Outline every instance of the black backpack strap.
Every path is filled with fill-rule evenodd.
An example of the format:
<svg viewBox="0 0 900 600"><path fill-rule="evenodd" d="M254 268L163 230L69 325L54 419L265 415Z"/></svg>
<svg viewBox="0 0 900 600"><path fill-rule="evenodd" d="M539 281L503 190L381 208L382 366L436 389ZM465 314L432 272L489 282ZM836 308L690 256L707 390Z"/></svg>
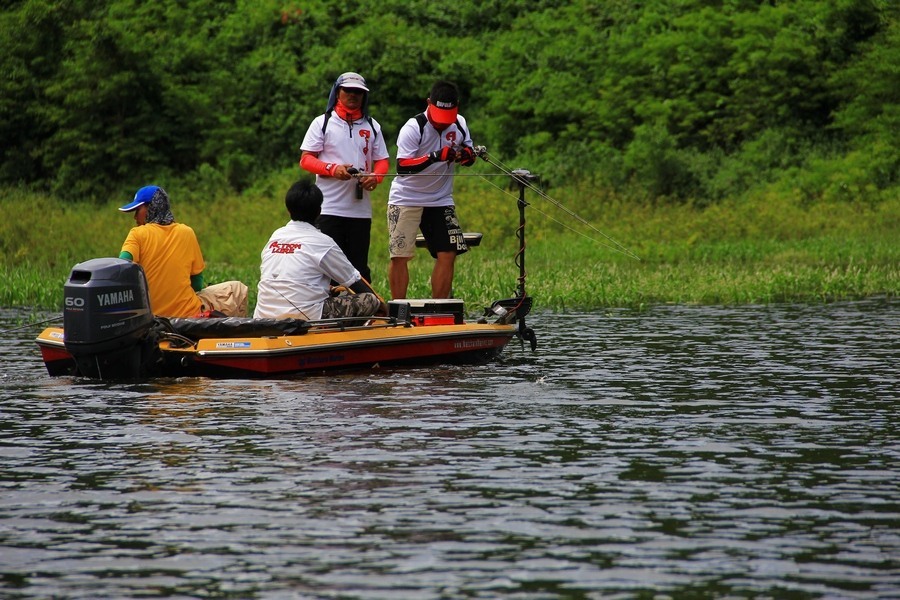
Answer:
<svg viewBox="0 0 900 600"><path fill-rule="evenodd" d="M415 115L415 118L419 127L420 137L419 144L421 144L424 134L424 130L425 126L428 122L427 117L424 112Z"/></svg>
<svg viewBox="0 0 900 600"><path fill-rule="evenodd" d="M462 142L459 144L462 145L467 137L467 133L466 131L462 126L458 118L457 117L456 123L455 123L458 129L462 134Z"/></svg>

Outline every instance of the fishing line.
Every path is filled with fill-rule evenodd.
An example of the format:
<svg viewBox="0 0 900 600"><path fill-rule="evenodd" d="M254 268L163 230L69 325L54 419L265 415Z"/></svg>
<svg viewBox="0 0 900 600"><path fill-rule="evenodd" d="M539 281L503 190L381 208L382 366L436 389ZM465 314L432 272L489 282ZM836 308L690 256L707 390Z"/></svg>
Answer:
<svg viewBox="0 0 900 600"><path fill-rule="evenodd" d="M624 254L637 260L641 259L626 250L624 251L620 248L606 243L588 235L561 221L550 214L543 211L539 208L530 203L526 202L526 205L536 212L575 234L583 237L600 246L610 250ZM490 181L486 180L488 184L494 187L500 192L513 198L519 199L513 193Z"/></svg>
<svg viewBox="0 0 900 600"><path fill-rule="evenodd" d="M286 301L308 322L310 321L308 315L288 298L279 290L275 289L276 292Z"/></svg>
<svg viewBox="0 0 900 600"><path fill-rule="evenodd" d="M572 232L585 238L605 248L624 255L641 262L639 257L620 242L604 232L533 184L526 178L521 177L516 174L514 169L508 167L488 153L484 146L475 146L476 155L492 166L500 170L500 173L453 173L448 175L455 177L480 177L503 193L515 197L515 195L492 182L487 178L494 177L510 177L537 195L604 238L611 243L606 243L582 232L568 225L528 203L526 203L540 214ZM378 176L382 177L447 177L448 173L386 173ZM357 172L352 177L362 177L376 174L375 173Z"/></svg>
<svg viewBox="0 0 900 600"><path fill-rule="evenodd" d="M0 334L4 334L17 331L38 325L61 320L63 319L63 315L61 315L54 317L20 326L10 329L0 331Z"/></svg>
<svg viewBox="0 0 900 600"><path fill-rule="evenodd" d="M368 173L361 172L357 175L353 175L353 177L362 177L371 175L381 177L446 177L449 173L408 173L404 174L398 173L386 173L382 174ZM453 177L509 177L509 173L497 172L499 173L454 173L448 175Z"/></svg>
<svg viewBox="0 0 900 600"><path fill-rule="evenodd" d="M619 242L593 225L557 200L548 195L540 188L534 185L526 178L518 177L515 172L504 165L498 160L489 155L485 149L479 156L491 165L501 170L525 187L589 228L615 245L612 246L576 230L529 204L535 210L541 214L573 232L583 236L602 246L625 255L636 260L641 261L639 257ZM493 185L508 195L513 195L486 179L489 184Z"/></svg>

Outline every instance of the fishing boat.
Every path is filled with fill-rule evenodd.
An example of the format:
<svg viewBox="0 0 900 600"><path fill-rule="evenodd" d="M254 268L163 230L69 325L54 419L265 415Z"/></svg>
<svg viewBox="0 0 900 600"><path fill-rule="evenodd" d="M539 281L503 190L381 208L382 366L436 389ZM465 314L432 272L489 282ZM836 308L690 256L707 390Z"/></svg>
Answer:
<svg viewBox="0 0 900 600"><path fill-rule="evenodd" d="M202 376L220 378L275 377L304 373L391 366L442 363L482 363L496 358L514 337L528 342L533 352L537 344L534 331L525 324L533 299L525 293L524 230L525 190L533 176L526 171L516 171L514 180L519 184L519 251L515 258L520 271L515 297L496 300L475 319L467 318L463 301L455 299L410 299L389 302L387 316L320 320L231 318L163 318L152 314L144 272L138 264L115 258L96 258L74 266L64 287L63 327L46 327L35 340L50 376L76 376L105 380L135 379L172 376ZM468 240L474 245L481 241L478 233Z"/></svg>

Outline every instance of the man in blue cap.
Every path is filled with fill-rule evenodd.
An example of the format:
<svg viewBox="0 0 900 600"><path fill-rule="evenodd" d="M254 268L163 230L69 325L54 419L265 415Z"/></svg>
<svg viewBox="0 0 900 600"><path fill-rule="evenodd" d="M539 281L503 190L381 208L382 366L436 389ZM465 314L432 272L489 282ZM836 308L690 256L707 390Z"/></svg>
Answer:
<svg viewBox="0 0 900 600"><path fill-rule="evenodd" d="M176 221L170 207L168 195L163 188L152 184L139 189L131 202L118 209L123 212L133 212L136 226L131 229L121 249L120 258L140 264L146 276L151 307L155 315L166 317L192 317L216 310L227 316L247 316L248 287L237 280L206 287L203 279L204 261L197 238L192 228Z"/></svg>

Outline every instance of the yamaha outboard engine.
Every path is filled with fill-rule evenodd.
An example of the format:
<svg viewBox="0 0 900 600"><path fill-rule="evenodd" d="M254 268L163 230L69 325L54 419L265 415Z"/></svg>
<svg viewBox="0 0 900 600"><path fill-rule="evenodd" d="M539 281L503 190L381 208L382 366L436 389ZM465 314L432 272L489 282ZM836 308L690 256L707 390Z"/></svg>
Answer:
<svg viewBox="0 0 900 600"><path fill-rule="evenodd" d="M156 344L147 341L154 319L150 306L146 277L141 266L132 262L116 258L101 258L87 261L74 266L64 287L64 340L66 349L75 359L78 371L82 376L101 379L121 379L136 378L142 376L142 366L147 359L146 352L156 350Z"/></svg>

